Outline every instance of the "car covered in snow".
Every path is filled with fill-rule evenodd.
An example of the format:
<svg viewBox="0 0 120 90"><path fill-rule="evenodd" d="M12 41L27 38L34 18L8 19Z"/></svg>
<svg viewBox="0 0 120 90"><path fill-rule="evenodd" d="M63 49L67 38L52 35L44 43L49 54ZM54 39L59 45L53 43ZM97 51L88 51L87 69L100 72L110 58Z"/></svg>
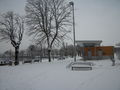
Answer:
<svg viewBox="0 0 120 90"><path fill-rule="evenodd" d="M35 56L35 58L31 60L34 62L41 62L42 60L41 56Z"/></svg>
<svg viewBox="0 0 120 90"><path fill-rule="evenodd" d="M32 63L33 62L32 59L26 59L25 60L24 59L22 63L24 64L27 63Z"/></svg>
<svg viewBox="0 0 120 90"><path fill-rule="evenodd" d="M13 61L13 60L6 58L0 58L0 65L12 65Z"/></svg>
<svg viewBox="0 0 120 90"><path fill-rule="evenodd" d="M42 60L40 56L35 56L35 58L33 59L28 58L28 60L26 57L25 61L24 59L22 63L24 64L25 63L30 63L37 62L41 62Z"/></svg>

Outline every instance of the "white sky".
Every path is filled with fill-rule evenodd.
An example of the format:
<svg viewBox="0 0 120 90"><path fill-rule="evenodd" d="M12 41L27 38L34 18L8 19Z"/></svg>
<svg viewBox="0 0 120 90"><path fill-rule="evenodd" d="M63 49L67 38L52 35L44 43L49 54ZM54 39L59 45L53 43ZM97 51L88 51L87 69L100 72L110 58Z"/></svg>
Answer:
<svg viewBox="0 0 120 90"><path fill-rule="evenodd" d="M103 40L102 46L103 45L114 45L119 42L120 42L120 7L120 0L73 0L75 4L75 14L76 32L76 40ZM0 0L0 13L2 13L11 10L22 15L26 14L25 13L24 9L26 1L27 0ZM0 43L0 52L4 52L5 50L12 49L12 47L9 43L1 42ZM23 40L21 45L21 49L27 48L31 42L29 38L26 35ZM71 34L71 39L72 37L72 32ZM70 40L69 43L71 42Z"/></svg>

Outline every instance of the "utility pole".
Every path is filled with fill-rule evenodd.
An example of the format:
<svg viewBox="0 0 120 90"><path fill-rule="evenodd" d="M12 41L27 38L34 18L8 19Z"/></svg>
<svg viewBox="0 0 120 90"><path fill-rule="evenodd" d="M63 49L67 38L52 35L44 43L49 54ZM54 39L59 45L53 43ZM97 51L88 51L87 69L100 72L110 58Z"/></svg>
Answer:
<svg viewBox="0 0 120 90"><path fill-rule="evenodd" d="M75 39L75 23L74 10L74 2L73 3L72 1L68 3L72 6L73 16L73 33L74 45L74 62L76 62L76 52Z"/></svg>

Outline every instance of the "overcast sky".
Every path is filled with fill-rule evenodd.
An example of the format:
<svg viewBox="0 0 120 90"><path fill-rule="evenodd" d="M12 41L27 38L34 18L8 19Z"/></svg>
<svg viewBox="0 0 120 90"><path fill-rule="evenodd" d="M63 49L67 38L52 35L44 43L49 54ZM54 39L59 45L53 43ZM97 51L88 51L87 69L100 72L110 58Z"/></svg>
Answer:
<svg viewBox="0 0 120 90"><path fill-rule="evenodd" d="M120 0L73 0L75 4L75 14L76 32L76 40L103 40L102 46L103 45L114 45L119 42L120 42ZM24 7L25 7L26 0L0 0L0 13L4 13L4 12L12 10L13 11L22 15L25 15ZM0 52L4 52L4 51L9 49L13 49L9 42L8 43L4 42L0 42ZM26 36L24 36L24 38L22 42L21 49L27 48L31 42L30 40L31 39ZM71 42L70 40L69 43ZM72 36L71 37L72 39Z"/></svg>

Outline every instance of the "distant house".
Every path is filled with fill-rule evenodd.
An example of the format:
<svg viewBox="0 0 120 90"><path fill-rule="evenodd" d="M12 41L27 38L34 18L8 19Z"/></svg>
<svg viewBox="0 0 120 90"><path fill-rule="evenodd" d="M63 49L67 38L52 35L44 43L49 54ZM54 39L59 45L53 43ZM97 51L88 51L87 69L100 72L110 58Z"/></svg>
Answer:
<svg viewBox="0 0 120 90"><path fill-rule="evenodd" d="M77 45L81 48L79 48L81 53L81 57L82 55L83 59L87 60L85 59L101 59L112 58L110 59L114 58L114 47L112 46L101 46L102 40L86 40L84 41L76 41Z"/></svg>
<svg viewBox="0 0 120 90"><path fill-rule="evenodd" d="M115 52L118 59L120 59L120 46L115 46Z"/></svg>

